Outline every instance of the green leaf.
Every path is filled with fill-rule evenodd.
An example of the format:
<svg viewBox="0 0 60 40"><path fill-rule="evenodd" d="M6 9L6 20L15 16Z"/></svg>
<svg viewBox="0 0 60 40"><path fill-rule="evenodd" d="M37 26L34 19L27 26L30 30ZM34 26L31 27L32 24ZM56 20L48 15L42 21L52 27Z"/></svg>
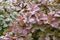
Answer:
<svg viewBox="0 0 60 40"><path fill-rule="evenodd" d="M0 21L2 21L4 19L0 17Z"/></svg>

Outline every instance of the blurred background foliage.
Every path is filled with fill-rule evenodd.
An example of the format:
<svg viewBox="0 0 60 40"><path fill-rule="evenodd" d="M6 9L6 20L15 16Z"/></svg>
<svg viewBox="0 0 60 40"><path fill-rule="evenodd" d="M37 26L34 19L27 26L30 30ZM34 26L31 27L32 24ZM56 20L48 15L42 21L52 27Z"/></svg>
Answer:
<svg viewBox="0 0 60 40"><path fill-rule="evenodd" d="M8 31L8 29L10 25L9 26L10 21L14 21L12 22L16 21L16 17L17 13L20 13L18 12L22 10L18 10L13 6L17 6L15 5L19 6L19 2L21 2L21 0L18 0L18 2L16 3L13 2L13 4L11 0L10 1L8 0L2 0L4 1L1 0L0 3L0 36L5 35ZM33 33L29 33L27 37L28 40L31 39L29 40L46 40L44 39L48 33L48 37L50 37L50 40L53 40L54 36L55 37L59 38L56 40L60 40L59 37L60 39L60 27L58 28L51 27L49 24L42 24L42 27L40 24L40 26L36 24L32 24L32 25L34 28L33 27L34 31ZM53 11L58 11L56 10L60 9L60 0L47 0L45 4L39 5L40 10L45 12L47 15L50 11L49 7L51 7ZM22 0L22 1L26 2L30 2L38 4L42 2L39 2L42 0ZM60 22L60 17L56 17L57 22ZM26 8L26 6L23 6L22 9ZM57 5L58 5L58 6L57 7ZM32 38L33 38L34 39L32 39Z"/></svg>

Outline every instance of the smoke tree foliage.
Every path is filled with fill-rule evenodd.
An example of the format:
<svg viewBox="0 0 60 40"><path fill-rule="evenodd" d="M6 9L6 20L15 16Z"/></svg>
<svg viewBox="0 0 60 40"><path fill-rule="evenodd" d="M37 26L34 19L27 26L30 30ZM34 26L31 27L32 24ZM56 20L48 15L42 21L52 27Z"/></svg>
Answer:
<svg viewBox="0 0 60 40"><path fill-rule="evenodd" d="M60 1L58 0L0 0L0 40L60 40Z"/></svg>

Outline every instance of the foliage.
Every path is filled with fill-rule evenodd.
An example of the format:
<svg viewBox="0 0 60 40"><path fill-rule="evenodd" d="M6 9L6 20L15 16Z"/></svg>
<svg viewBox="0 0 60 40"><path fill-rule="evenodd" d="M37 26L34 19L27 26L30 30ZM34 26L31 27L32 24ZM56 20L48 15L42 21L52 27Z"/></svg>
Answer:
<svg viewBox="0 0 60 40"><path fill-rule="evenodd" d="M58 0L53 0L55 1L51 0L21 0L23 1L19 0L1 0L0 3L0 37L1 35L0 40L60 40L60 6ZM58 4L58 6L55 5Z"/></svg>

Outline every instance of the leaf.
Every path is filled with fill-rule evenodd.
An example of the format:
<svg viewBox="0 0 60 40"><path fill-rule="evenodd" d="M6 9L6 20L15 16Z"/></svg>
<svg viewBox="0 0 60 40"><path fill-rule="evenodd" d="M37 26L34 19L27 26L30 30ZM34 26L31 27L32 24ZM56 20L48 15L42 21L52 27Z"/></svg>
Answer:
<svg viewBox="0 0 60 40"><path fill-rule="evenodd" d="M24 21L22 20L20 20L19 23L22 27L24 25Z"/></svg>
<svg viewBox="0 0 60 40"><path fill-rule="evenodd" d="M4 19L0 17L0 21L2 21Z"/></svg>

